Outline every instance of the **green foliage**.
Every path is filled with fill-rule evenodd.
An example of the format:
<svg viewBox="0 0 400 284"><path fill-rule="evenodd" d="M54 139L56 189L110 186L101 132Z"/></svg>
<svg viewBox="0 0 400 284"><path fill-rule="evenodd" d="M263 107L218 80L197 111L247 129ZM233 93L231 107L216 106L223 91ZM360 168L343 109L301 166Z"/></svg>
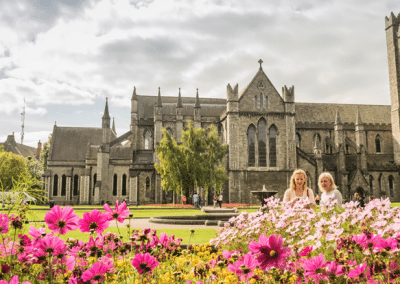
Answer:
<svg viewBox="0 0 400 284"><path fill-rule="evenodd" d="M30 156L25 159L26 165L28 169L28 171L32 177L39 181L43 172L42 169L41 163L34 157Z"/></svg>
<svg viewBox="0 0 400 284"><path fill-rule="evenodd" d="M41 169L43 173L47 170L47 161L49 153L51 140L52 136L52 134L50 134L48 138L49 140L43 144L43 148L40 155L40 161Z"/></svg>
<svg viewBox="0 0 400 284"><path fill-rule="evenodd" d="M13 185L13 181L17 180L22 176L30 176L27 165L25 160L22 156L15 154L11 152L0 152L0 187L6 189L11 189Z"/></svg>
<svg viewBox="0 0 400 284"><path fill-rule="evenodd" d="M4 152L4 145L0 145L0 152Z"/></svg>
<svg viewBox="0 0 400 284"><path fill-rule="evenodd" d="M160 164L155 163L155 168L162 178L162 186L165 191L174 191L178 194L192 192L195 186L203 186L206 192L213 186L219 191L222 187L223 182L227 179L225 169L222 165L222 160L227 151L227 145L221 145L217 129L213 124L206 132L203 128L195 129L189 120L187 130L182 132L182 143L179 145L169 134L165 129L162 130L164 138L160 141L160 145L156 147L156 152L160 161Z"/></svg>

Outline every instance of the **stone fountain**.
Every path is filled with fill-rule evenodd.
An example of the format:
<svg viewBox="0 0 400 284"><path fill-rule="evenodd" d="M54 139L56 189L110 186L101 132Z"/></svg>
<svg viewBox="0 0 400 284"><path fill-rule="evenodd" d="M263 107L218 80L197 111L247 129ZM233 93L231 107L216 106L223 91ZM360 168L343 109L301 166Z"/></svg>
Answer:
<svg viewBox="0 0 400 284"><path fill-rule="evenodd" d="M258 191L251 191L251 193L257 197L261 204L261 209L265 204L265 199L269 198L270 197L275 195L278 191L276 190L270 190L272 189L267 190L265 187L265 185L263 185L263 189Z"/></svg>

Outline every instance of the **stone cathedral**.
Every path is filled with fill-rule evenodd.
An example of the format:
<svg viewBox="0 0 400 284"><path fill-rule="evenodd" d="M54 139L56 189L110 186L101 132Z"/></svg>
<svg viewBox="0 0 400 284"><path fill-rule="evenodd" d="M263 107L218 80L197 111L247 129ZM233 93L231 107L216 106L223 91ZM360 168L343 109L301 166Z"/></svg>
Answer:
<svg viewBox="0 0 400 284"><path fill-rule="evenodd" d="M174 200L179 201L179 197L164 193L161 187L161 179L153 166L157 159L155 148L162 138L163 127L179 142L188 120L193 121L195 127L205 128L214 123L219 129L221 142L229 144L229 150L224 163L229 180L224 184L223 191L224 202L235 203L257 203L250 191L262 189L263 185L268 189L279 189L278 198L288 187L293 170L300 168L306 171L310 188L318 193L317 176L326 171L332 174L346 202L350 200L356 191L367 197L388 197L393 201L400 202L400 44L400 16L392 13L385 21L389 70L391 105L367 105L306 103L296 102L294 87L283 87L280 94L263 70L261 60L253 78L240 92L238 85L227 85L226 98L200 98L198 90L195 97L182 97L180 90L173 96L162 95L160 88L157 96L139 95L134 88L131 100L131 116L130 131L121 135L116 134L114 120L112 126L107 99L105 103L104 114L98 128L54 126L48 161L48 168L43 177L49 198L59 204L98 204L105 201L126 200L131 204L169 203Z"/></svg>

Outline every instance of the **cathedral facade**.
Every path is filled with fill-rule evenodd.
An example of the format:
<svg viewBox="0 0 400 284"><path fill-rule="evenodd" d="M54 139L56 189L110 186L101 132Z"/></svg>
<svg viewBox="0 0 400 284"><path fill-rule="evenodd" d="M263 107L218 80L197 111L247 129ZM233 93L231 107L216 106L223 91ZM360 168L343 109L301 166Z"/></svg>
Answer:
<svg viewBox="0 0 400 284"><path fill-rule="evenodd" d="M331 172L346 202L351 200L355 192L360 192L365 197L389 197L392 202L400 202L400 114L399 110L400 96L400 61L399 38L400 16L392 14L386 20L386 28L389 68L391 105L368 105L303 103L295 101L294 87L283 87L280 94L263 71L261 59L257 72L249 84L239 92L238 85L227 85L226 99L200 98L197 90L196 97L182 97L179 89L177 96L162 96L160 88L157 96L138 95L135 88L131 98L131 122L129 131L118 136L109 114L107 100L100 128L54 126L48 161L48 168L43 177L48 198L60 204L98 204L106 201L125 200L132 204L168 203L179 200L179 196L165 193L161 187L161 179L153 165L158 161L155 148L162 138L162 128L166 129L175 140L181 141L181 134L190 119L196 127L208 128L212 123L218 127L222 143L228 144L229 149L224 162L228 178L223 188L224 203L257 203L250 191L266 188L278 190L277 196L281 197L289 185L292 172L299 167L307 172L309 186L318 193L318 176L323 172Z"/></svg>

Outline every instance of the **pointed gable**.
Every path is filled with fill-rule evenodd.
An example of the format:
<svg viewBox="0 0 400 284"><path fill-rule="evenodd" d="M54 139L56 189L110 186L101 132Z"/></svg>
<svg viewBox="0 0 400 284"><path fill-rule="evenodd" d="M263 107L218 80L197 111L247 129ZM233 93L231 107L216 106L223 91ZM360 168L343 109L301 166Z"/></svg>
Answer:
<svg viewBox="0 0 400 284"><path fill-rule="evenodd" d="M252 80L239 94L239 107L240 111L267 112L282 112L285 110L284 105L284 101L260 66L258 71Z"/></svg>

